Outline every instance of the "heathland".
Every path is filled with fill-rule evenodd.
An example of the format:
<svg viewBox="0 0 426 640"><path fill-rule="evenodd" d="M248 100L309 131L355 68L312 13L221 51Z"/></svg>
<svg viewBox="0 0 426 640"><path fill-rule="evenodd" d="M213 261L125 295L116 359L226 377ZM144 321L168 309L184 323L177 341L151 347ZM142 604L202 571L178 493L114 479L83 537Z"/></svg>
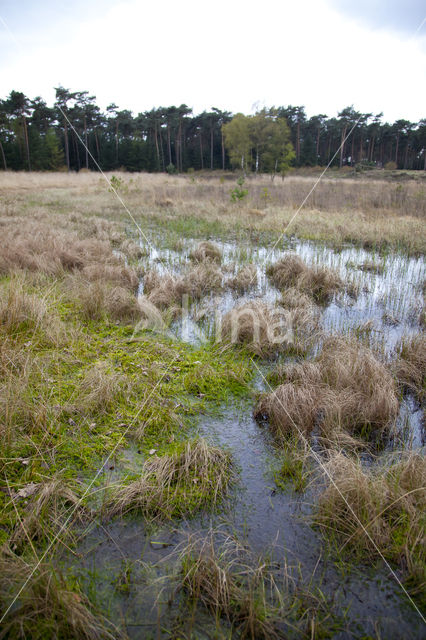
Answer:
<svg viewBox="0 0 426 640"><path fill-rule="evenodd" d="M0 436L1 637L16 638L365 638L422 637L424 632L426 472L423 447L426 355L424 328L426 183L420 175L375 171L367 176L330 170L320 181L316 171L281 178L243 177L224 172L182 174L0 173Z"/></svg>

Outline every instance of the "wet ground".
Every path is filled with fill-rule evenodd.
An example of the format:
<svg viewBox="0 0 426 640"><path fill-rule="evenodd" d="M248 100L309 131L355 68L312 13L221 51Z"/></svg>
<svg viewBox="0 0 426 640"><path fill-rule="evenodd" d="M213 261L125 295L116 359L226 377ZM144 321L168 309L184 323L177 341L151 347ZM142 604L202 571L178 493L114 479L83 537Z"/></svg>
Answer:
<svg viewBox="0 0 426 640"><path fill-rule="evenodd" d="M316 490L315 483L300 495L291 489L279 491L275 485L272 471L279 459L267 428L256 423L252 416L253 398L233 402L222 408L221 415L202 415L196 429L202 436L229 449L239 474L224 513L199 518L150 531L141 519L127 518L93 525L78 547L81 560L72 559L73 571L83 575L90 591L117 625L122 623L131 638L170 637L179 617L179 597L172 598L174 579L161 579L177 570L176 554L189 533L214 527L233 532L256 553L269 553L278 562L287 566L294 578L317 585L341 618L341 627L334 633L333 638L425 638L425 627L387 568L351 567L336 564L327 554L323 543L308 521ZM177 338L196 342L207 338L214 325L195 321L202 305L212 314L217 310L223 313L239 302L257 297L274 303L280 294L268 284L264 273L265 262L273 262L290 250L300 255L309 265L324 264L337 270L344 279L357 285L360 294L354 299L343 293L322 310L322 327L328 333L352 333L368 322L368 342L386 358L391 357L400 338L421 331L419 316L423 305L422 287L425 276L424 258L407 258L400 255L376 256L366 251L349 247L337 252L311 243L288 240L285 246L270 253L267 249L217 242L223 253L223 263L240 265L250 262L257 266L258 282L244 297L227 291L222 295L209 296L190 308L189 330L182 331L182 323L178 321L171 327ZM408 395L401 404L398 446L419 447L423 445L422 412L414 399ZM181 253L166 249L158 255L156 264L159 269L179 273L185 266L190 248L197 243L187 241ZM213 621L200 617L195 624L196 631L192 637L203 638L215 637ZM365 263L380 264L381 273L365 271L360 268ZM134 469L143 463L129 451L128 457ZM259 374L255 383L259 389L265 388Z"/></svg>

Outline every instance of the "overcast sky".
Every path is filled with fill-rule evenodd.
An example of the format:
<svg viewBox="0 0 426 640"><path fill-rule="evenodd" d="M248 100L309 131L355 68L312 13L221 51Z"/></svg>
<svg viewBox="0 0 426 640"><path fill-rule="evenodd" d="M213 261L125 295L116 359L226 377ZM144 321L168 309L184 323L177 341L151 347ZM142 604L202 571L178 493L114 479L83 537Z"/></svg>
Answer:
<svg viewBox="0 0 426 640"><path fill-rule="evenodd" d="M197 113L213 106L235 112L251 113L256 106L305 105L308 115L322 113L332 116L351 103L362 112L383 112L387 121L404 118L416 121L426 116L426 0L215 0L211 2L200 0L127 1L107 0L0 0L0 97L4 97L13 89L22 91L31 97L41 95L51 105L54 99L53 87L60 84L72 90L87 90L97 96L98 104L104 109L111 101L137 112L157 106L186 103Z"/></svg>

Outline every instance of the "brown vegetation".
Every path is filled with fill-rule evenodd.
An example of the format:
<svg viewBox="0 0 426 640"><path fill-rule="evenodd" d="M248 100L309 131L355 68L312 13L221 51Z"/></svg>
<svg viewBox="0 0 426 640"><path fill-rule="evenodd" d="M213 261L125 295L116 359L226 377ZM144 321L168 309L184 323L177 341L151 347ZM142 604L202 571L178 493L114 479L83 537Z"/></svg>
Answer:
<svg viewBox="0 0 426 640"><path fill-rule="evenodd" d="M0 559L0 572L2 577L0 589L0 598L1 610L5 611L24 584L24 586L15 604L2 622L1 636L16 640L24 638L39 640L46 638L62 638L66 640L111 640L121 637L121 633L103 617L95 614L86 596L75 585L72 589L63 576L45 563L38 565L35 561L30 564L3 547Z"/></svg>
<svg viewBox="0 0 426 640"><path fill-rule="evenodd" d="M252 287L257 286L258 281L256 265L248 264L239 268L235 274L226 283L228 287L239 293L243 293L247 291Z"/></svg>
<svg viewBox="0 0 426 640"><path fill-rule="evenodd" d="M255 300L237 307L225 314L222 320L222 339L226 342L243 345L251 352L261 357L267 357L273 355L288 345L291 338L289 332L290 328L288 315L285 311Z"/></svg>
<svg viewBox="0 0 426 640"><path fill-rule="evenodd" d="M202 262L208 260L214 261L220 263L222 258L221 252L218 246L211 242L207 241L203 241L198 244L196 248L191 251L189 255L190 259L191 259L197 262Z"/></svg>
<svg viewBox="0 0 426 640"><path fill-rule="evenodd" d="M418 335L408 339L402 340L399 346L399 356L393 364L393 369L399 384L413 392L420 400L424 400L426 396L426 336L422 335Z"/></svg>
<svg viewBox="0 0 426 640"><path fill-rule="evenodd" d="M421 596L426 582L426 557L424 541L424 533L426 506L426 462L423 456L417 453L404 454L402 458L393 462L390 466L381 466L370 469L364 469L358 460L347 457L341 453L334 453L327 464L325 478L327 487L320 497L314 520L326 536L337 541L342 548L351 553L357 558L376 558L381 554L386 558L399 564L407 576L411 579L414 593Z"/></svg>
<svg viewBox="0 0 426 640"><path fill-rule="evenodd" d="M188 441L177 448L176 452L168 455L150 457L145 462L139 479L115 491L109 501L107 508L109 515L126 513L132 510L139 510L148 518L171 518L193 513L205 506L215 507L224 497L230 477L230 455L219 448L210 445L203 440Z"/></svg>
<svg viewBox="0 0 426 640"><path fill-rule="evenodd" d="M289 287L298 289L301 292L310 295L316 302L323 303L328 302L333 295L339 291L344 289L345 285L338 274L326 267L309 267L303 262L299 256L292 254L288 254L276 263L268 267L266 272L272 283L280 290L284 290Z"/></svg>
<svg viewBox="0 0 426 640"><path fill-rule="evenodd" d="M385 367L378 361L370 350L356 342L341 338L329 338L324 343L321 353L311 362L281 367L275 372L275 380L282 383L275 391L260 398L255 412L256 416L269 418L272 427L280 435L286 436L290 433L308 435L317 427L324 438L335 439L337 434L345 432L351 436L360 434L367 438L374 432L382 433L389 430L397 415L399 405L394 380Z"/></svg>

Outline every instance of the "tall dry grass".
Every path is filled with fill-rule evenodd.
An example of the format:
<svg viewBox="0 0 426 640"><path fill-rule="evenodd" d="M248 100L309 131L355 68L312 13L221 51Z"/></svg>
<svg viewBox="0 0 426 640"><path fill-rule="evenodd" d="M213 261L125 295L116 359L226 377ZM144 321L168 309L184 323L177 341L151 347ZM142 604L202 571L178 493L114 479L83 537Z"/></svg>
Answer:
<svg viewBox="0 0 426 640"><path fill-rule="evenodd" d="M215 507L224 497L231 477L230 458L229 454L220 448L208 444L205 440L201 439L179 445L174 453L149 457L144 463L140 478L124 486L114 490L107 504L108 515L123 514L136 510L140 512L148 519L167 519L193 514L204 506Z"/></svg>
<svg viewBox="0 0 426 640"><path fill-rule="evenodd" d="M147 218L162 225L194 217L217 224L227 231L234 232L236 227L248 229L254 232L281 233L314 184L316 177L290 177L285 180L272 182L265 176L251 177L248 182L249 195L244 203L234 204L230 203L230 192L236 179L233 175L197 175L195 180L184 175L171 177L158 174L120 174L127 188L123 198L135 217ZM306 238L321 240L337 245L348 242L376 248L390 246L414 253L425 252L424 218L426 214L424 187L417 180L408 180L401 184L394 184L386 180L337 179L325 177L316 187L303 209L292 223L289 232ZM36 197L39 211L51 213L51 202L58 202L69 214L77 210L86 217L92 216L94 211L102 211L102 216L111 220L125 219L127 215L118 201L98 174L18 174L0 172L0 194L4 197L5 209L9 218L21 212L25 202ZM252 216L252 210L261 210L262 216ZM166 210L159 203L164 201L169 203Z"/></svg>
<svg viewBox="0 0 426 640"><path fill-rule="evenodd" d="M360 436L364 439L381 436L390 431L398 413L399 404L396 386L391 373L377 359L370 350L355 341L343 338L333 337L325 340L322 350L318 356L311 361L278 367L272 379L282 383L272 392L261 396L254 413L259 419L267 418L278 436L297 435L301 433L306 436L318 429L323 438L333 441L339 440L339 435Z"/></svg>
<svg viewBox="0 0 426 640"><path fill-rule="evenodd" d="M386 465L364 468L359 460L350 458L339 452L332 454L326 465L326 488L320 496L315 515L315 522L325 535L357 559L376 559L382 556L399 565L411 583L412 594L424 597L426 582L425 516L426 512L426 461L420 453L408 453Z"/></svg>

